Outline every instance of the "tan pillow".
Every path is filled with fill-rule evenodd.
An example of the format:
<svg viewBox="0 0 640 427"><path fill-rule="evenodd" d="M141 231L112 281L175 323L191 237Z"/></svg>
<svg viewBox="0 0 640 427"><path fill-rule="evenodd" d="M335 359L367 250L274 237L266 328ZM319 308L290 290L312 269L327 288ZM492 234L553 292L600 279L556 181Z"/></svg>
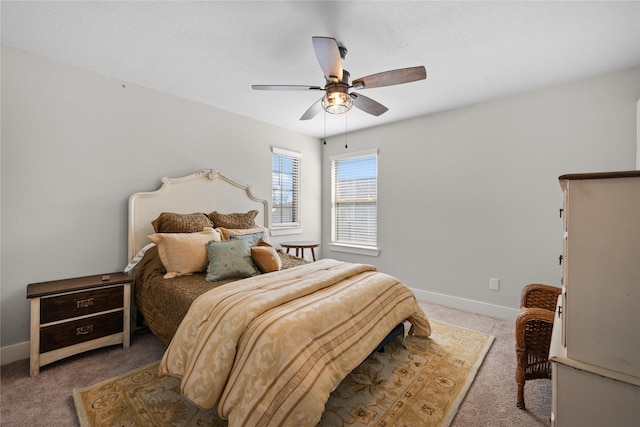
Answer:
<svg viewBox="0 0 640 427"><path fill-rule="evenodd" d="M213 223L213 227L217 228L221 227L231 229L248 229L256 226L254 220L258 213L258 210L251 210L245 213L239 213L221 214L216 211L209 213L208 217Z"/></svg>
<svg viewBox="0 0 640 427"><path fill-rule="evenodd" d="M181 214L169 212L162 212L156 220L152 221L152 224L156 233L187 233L200 232L206 227L213 227L213 224L207 215L203 213Z"/></svg>
<svg viewBox="0 0 640 427"><path fill-rule="evenodd" d="M257 266L262 273L267 273L275 271L279 271L282 267L282 261L276 250L262 239L260 239L257 245L251 248L251 253L254 264Z"/></svg>
<svg viewBox="0 0 640 427"><path fill-rule="evenodd" d="M263 233L264 240L267 240L268 236L268 231L265 227L255 226L253 228L241 229L232 229L221 227L215 228L221 235L223 241L229 240L229 236L234 235L244 235L258 233Z"/></svg>
<svg viewBox="0 0 640 427"><path fill-rule="evenodd" d="M220 234L211 227L207 227L203 231L195 233L158 233L148 236L158 247L158 253L164 267L167 272L164 276L165 279L192 274L196 272L204 272L208 266L207 245L209 241L221 241Z"/></svg>

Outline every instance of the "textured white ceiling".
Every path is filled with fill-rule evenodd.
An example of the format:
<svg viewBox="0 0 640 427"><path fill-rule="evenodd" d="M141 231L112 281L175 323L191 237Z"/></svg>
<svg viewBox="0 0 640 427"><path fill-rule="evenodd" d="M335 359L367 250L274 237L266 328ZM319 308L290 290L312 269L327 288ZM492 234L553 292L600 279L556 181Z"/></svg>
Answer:
<svg viewBox="0 0 640 427"><path fill-rule="evenodd" d="M73 2L1 1L1 43L140 85L163 91L309 135L322 137L325 131L325 119L323 113L308 121L297 120L320 96L320 92L281 92L253 91L250 84L295 84L324 86L324 79L312 49L311 36L332 36L349 50L343 65L353 79L391 69L422 65L427 67L428 79L403 85L365 90L361 93L387 106L390 111L377 118L354 108L346 117L326 115L327 135L371 127L577 79L640 66L640 1L570 2L343 1L339 2L313 1L205 1Z"/></svg>

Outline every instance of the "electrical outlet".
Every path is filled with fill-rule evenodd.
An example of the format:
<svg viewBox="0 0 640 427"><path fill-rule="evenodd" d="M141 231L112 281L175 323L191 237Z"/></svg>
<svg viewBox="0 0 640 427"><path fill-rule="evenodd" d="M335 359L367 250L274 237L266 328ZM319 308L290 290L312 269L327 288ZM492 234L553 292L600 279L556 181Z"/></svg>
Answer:
<svg viewBox="0 0 640 427"><path fill-rule="evenodd" d="M499 286L499 279L494 278L490 278L489 284L489 288L490 290L499 291L500 287Z"/></svg>

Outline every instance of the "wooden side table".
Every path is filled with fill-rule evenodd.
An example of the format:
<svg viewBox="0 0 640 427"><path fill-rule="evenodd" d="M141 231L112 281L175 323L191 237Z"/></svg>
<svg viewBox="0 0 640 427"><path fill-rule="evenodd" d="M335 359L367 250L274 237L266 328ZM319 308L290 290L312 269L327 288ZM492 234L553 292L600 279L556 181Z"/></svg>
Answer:
<svg viewBox="0 0 640 427"><path fill-rule="evenodd" d="M38 375L40 367L66 357L101 347L119 344L126 348L130 346L130 310L132 278L126 274L119 272L109 274L74 278L54 281L28 284L27 289L27 296L31 301L30 354L30 376Z"/></svg>
<svg viewBox="0 0 640 427"><path fill-rule="evenodd" d="M284 248L286 248L286 252L289 253L290 249L295 248L295 256L304 258L304 249L310 248L313 260L316 261L315 252L315 248L320 247L320 242L312 241L300 241L296 242L285 242L279 244Z"/></svg>

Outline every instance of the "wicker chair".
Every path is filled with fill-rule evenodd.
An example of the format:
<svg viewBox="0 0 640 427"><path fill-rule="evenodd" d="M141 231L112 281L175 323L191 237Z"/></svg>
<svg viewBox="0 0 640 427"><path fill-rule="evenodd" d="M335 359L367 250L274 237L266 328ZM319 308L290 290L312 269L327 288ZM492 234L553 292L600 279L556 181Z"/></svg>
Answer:
<svg viewBox="0 0 640 427"><path fill-rule="evenodd" d="M558 296L561 292L561 288L542 284L530 284L524 287L521 297L520 312L516 320L515 337L517 360L516 372L517 392L517 407L525 410L524 393L524 387L525 381L534 379L551 378L551 367L548 357L556 305Z"/></svg>

